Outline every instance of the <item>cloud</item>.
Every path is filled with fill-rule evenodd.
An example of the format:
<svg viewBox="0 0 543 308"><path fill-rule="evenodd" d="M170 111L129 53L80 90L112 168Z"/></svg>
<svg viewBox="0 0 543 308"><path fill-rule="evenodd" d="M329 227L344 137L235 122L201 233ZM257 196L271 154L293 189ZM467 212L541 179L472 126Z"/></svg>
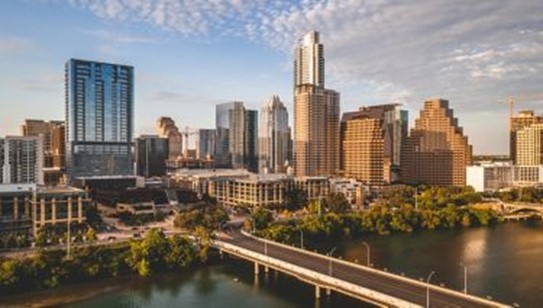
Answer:
<svg viewBox="0 0 543 308"><path fill-rule="evenodd" d="M12 54L28 50L28 49L32 48L33 44L30 40L25 39L21 38L10 37L8 38L0 38L0 55L11 54Z"/></svg>
<svg viewBox="0 0 543 308"><path fill-rule="evenodd" d="M110 43L124 44L145 43L154 43L158 42L158 39L153 37L140 35L134 35L130 34L111 31L103 30L96 30L88 31L86 30L82 32L109 42Z"/></svg>
<svg viewBox="0 0 543 308"><path fill-rule="evenodd" d="M543 2L539 0L510 1L502 0L459 0L455 1L441 0L398 1L386 0L302 0L298 1L274 0L154 0L71 0L73 6L90 10L99 17L117 22L141 23L176 33L182 36L203 37L243 37L272 47L284 53L291 60L293 47L302 33L314 29L319 30L325 47L328 86L342 92L342 100L347 102L345 110L363 102L373 103L396 100L419 106L425 97L441 96L449 99L457 114L484 114L497 109L496 101L505 99L510 95L527 97L540 92L543 81ZM488 126L488 131L478 134L490 133L495 127ZM542 102L539 98L525 103ZM471 131L467 124L466 131Z"/></svg>

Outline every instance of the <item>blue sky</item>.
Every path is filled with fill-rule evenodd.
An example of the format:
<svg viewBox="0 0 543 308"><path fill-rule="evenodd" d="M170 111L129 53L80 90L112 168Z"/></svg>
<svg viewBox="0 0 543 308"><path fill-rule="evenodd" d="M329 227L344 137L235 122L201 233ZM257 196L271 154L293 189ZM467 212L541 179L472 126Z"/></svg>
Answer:
<svg viewBox="0 0 543 308"><path fill-rule="evenodd" d="M307 30L318 29L325 47L327 87L337 90L342 94L342 111L349 111L365 105L400 101L410 112L410 119L416 118L425 98L438 96L448 98L477 153L506 153L508 149L507 128L507 105L498 103L513 95L519 102L519 109L533 108L543 113L543 2L535 0L511 1L431 0L409 1L365 0L303 0L299 1L257 0L15 0L0 2L0 135L15 134L24 118L62 119L64 107L64 62L71 57L134 65L136 75L136 133L153 133L156 118L164 115L173 117L180 126L214 127L214 104L235 100L245 101L250 108L259 108L272 94L277 94L292 109L292 50L297 38Z"/></svg>

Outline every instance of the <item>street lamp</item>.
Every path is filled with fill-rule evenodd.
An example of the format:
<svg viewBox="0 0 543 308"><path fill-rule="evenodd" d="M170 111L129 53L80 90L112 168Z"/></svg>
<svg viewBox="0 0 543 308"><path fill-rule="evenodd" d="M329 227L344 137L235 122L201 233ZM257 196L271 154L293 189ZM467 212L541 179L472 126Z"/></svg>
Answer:
<svg viewBox="0 0 543 308"><path fill-rule="evenodd" d="M366 247L367 257L366 255L367 263L368 268L370 265L370 247L368 243L366 242L362 242L362 244Z"/></svg>
<svg viewBox="0 0 543 308"><path fill-rule="evenodd" d="M333 253L336 249L336 247L333 247L327 254L329 258L329 276L332 276L332 255Z"/></svg>
<svg viewBox="0 0 543 308"><path fill-rule="evenodd" d="M415 190L415 209L418 210L418 187L416 187Z"/></svg>
<svg viewBox="0 0 543 308"><path fill-rule="evenodd" d="M435 273L435 271L432 271L429 275L426 281L427 285L426 303L426 307L429 308L430 306L430 280Z"/></svg>
<svg viewBox="0 0 543 308"><path fill-rule="evenodd" d="M461 265L459 266L462 266L464 270L464 287L463 291L466 295L467 293L467 267L463 262L459 264Z"/></svg>
<svg viewBox="0 0 543 308"><path fill-rule="evenodd" d="M303 231L301 230L299 230L301 235L301 241L300 245L301 249L304 249L303 241L304 241L303 235Z"/></svg>

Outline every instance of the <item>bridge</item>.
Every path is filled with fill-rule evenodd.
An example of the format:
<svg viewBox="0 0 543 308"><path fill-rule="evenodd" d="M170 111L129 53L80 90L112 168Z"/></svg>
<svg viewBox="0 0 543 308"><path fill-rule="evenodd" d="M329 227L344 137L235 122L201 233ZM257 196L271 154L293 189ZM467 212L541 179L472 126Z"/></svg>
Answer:
<svg viewBox="0 0 543 308"><path fill-rule="evenodd" d="M487 200L495 203L494 209L501 213L507 219L519 219L528 218L534 216L539 216L543 219L543 204L535 203L507 203L495 198L488 198Z"/></svg>
<svg viewBox="0 0 543 308"><path fill-rule="evenodd" d="M271 269L297 278L302 281L315 286L315 297L319 300L323 291L329 294L333 291L382 307L509 307L509 306L490 300L390 273L301 249L259 238L243 232L233 231L227 234L220 235L214 242L214 246L224 253L253 262L255 275L259 274L262 267L266 273Z"/></svg>

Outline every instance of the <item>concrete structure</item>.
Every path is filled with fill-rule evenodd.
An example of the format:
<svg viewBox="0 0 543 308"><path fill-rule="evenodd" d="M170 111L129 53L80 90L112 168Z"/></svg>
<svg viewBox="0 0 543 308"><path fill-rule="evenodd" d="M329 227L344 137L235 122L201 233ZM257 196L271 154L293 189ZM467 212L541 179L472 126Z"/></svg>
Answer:
<svg viewBox="0 0 543 308"><path fill-rule="evenodd" d="M348 201L354 208L361 209L364 205L365 198L369 195L369 187L365 185L361 182L355 179L343 178L332 178L329 180L330 184L330 192L343 194Z"/></svg>
<svg viewBox="0 0 543 308"><path fill-rule="evenodd" d="M514 180L515 168L513 164L509 162L497 162L493 163L483 164L468 166L466 169L466 185L471 186L478 192L495 191L512 187L514 186Z"/></svg>
<svg viewBox="0 0 543 308"><path fill-rule="evenodd" d="M285 106L280 100L278 96L274 95L262 108L260 114L260 123L258 144L259 148L259 173L281 173L285 172L288 161L290 137L290 130L288 124L288 112Z"/></svg>
<svg viewBox="0 0 543 308"><path fill-rule="evenodd" d="M168 156L168 160L173 161L182 157L183 157L183 137L181 132L180 132L173 119L169 117L160 117L156 123L156 130L159 137L168 139L169 152Z"/></svg>
<svg viewBox="0 0 543 308"><path fill-rule="evenodd" d="M526 166L535 166L543 164L543 124L532 124L516 131L516 164Z"/></svg>
<svg viewBox="0 0 543 308"><path fill-rule="evenodd" d="M0 163L2 166L2 174L0 183L8 184L13 183L29 183L44 184L44 170L43 166L44 162L43 140L43 136L29 136L25 137L15 136L8 136L0 140Z"/></svg>
<svg viewBox="0 0 543 308"><path fill-rule="evenodd" d="M39 229L47 225L68 224L79 224L83 223L86 219L85 213L91 202L87 192L83 190L70 187L58 187L52 188L38 187L29 203L29 206L32 212L32 231L35 237Z"/></svg>
<svg viewBox="0 0 543 308"><path fill-rule="evenodd" d="M198 136L198 159L213 159L215 155L215 151L216 139L215 141L216 129L200 129Z"/></svg>
<svg viewBox="0 0 543 308"><path fill-rule="evenodd" d="M69 181L80 176L118 175L126 175L133 174L132 151L134 103L134 74L132 66L71 59L66 64L65 81L66 93L66 169Z"/></svg>
<svg viewBox="0 0 543 308"><path fill-rule="evenodd" d="M361 107L359 111L344 113L341 124L341 168L345 177L354 177L370 185L380 185L398 180L399 174L401 149L407 135L407 128L408 124L407 111L401 110L399 104L390 104L365 107Z"/></svg>
<svg viewBox="0 0 543 308"><path fill-rule="evenodd" d="M515 186L520 186L524 187L529 186L543 186L543 165L515 165L514 172L514 182Z"/></svg>
<svg viewBox="0 0 543 308"><path fill-rule="evenodd" d="M50 188L36 185L36 184L5 184L0 186L0 233L5 232L31 232L35 237L39 229L46 225L53 225L71 223L81 223L85 221L85 213L86 209L90 204L90 200L87 193L83 190L67 187L58 187Z"/></svg>
<svg viewBox="0 0 543 308"><path fill-rule="evenodd" d="M411 131L410 136L406 138L405 148L402 152L402 181L411 184L423 184L441 186L464 186L466 182L466 167L471 164L472 154L472 148L453 114L453 110L449 108L448 100L438 99L432 99L425 102L424 107L415 123L415 127Z"/></svg>
<svg viewBox="0 0 543 308"><path fill-rule="evenodd" d="M253 174L243 169L214 169L210 170L192 169L182 169L170 174L169 179L168 179L170 188L171 187L181 188L194 191L201 196L210 193L209 187L211 182L218 179L225 179L248 178Z"/></svg>
<svg viewBox="0 0 543 308"><path fill-rule="evenodd" d="M282 204L286 201L285 196L286 192L295 188L305 191L309 200L317 200L326 196L330 191L330 186L327 177L292 177L282 174L274 174L258 175L252 174L247 177L239 178L216 178L210 181L209 186L209 195L217 198L217 201L225 205L232 206L243 204L253 207L260 206L266 206Z"/></svg>
<svg viewBox="0 0 543 308"><path fill-rule="evenodd" d="M318 301L321 296L321 291L325 290L328 295L333 291L370 303L378 307L400 307L404 308L417 307L510 307L497 302L414 279L409 278L335 258L331 255L325 255L255 237L248 234L234 231L227 236L222 236L213 241L213 245L222 252L241 258L254 263L255 280L260 276L260 267L264 267L266 273L272 270L293 276L302 281L315 286L315 297Z"/></svg>
<svg viewBox="0 0 543 308"><path fill-rule="evenodd" d="M169 156L169 138L161 138L155 135L144 135L137 138L135 142L135 152L136 174L147 178L166 175L166 161Z"/></svg>
<svg viewBox="0 0 543 308"><path fill-rule="evenodd" d="M296 176L313 176L320 175L327 176L335 174L339 169L339 132L340 98L339 93L332 90L324 89L324 53L323 46L320 42L318 32L313 31L303 37L295 51L294 70L294 167Z"/></svg>
<svg viewBox="0 0 543 308"><path fill-rule="evenodd" d="M518 115L514 116L510 119L510 158L514 164L522 164L517 159L517 133L518 131L531 126L535 124L543 124L543 116L535 115L534 110L524 110L520 111Z"/></svg>

